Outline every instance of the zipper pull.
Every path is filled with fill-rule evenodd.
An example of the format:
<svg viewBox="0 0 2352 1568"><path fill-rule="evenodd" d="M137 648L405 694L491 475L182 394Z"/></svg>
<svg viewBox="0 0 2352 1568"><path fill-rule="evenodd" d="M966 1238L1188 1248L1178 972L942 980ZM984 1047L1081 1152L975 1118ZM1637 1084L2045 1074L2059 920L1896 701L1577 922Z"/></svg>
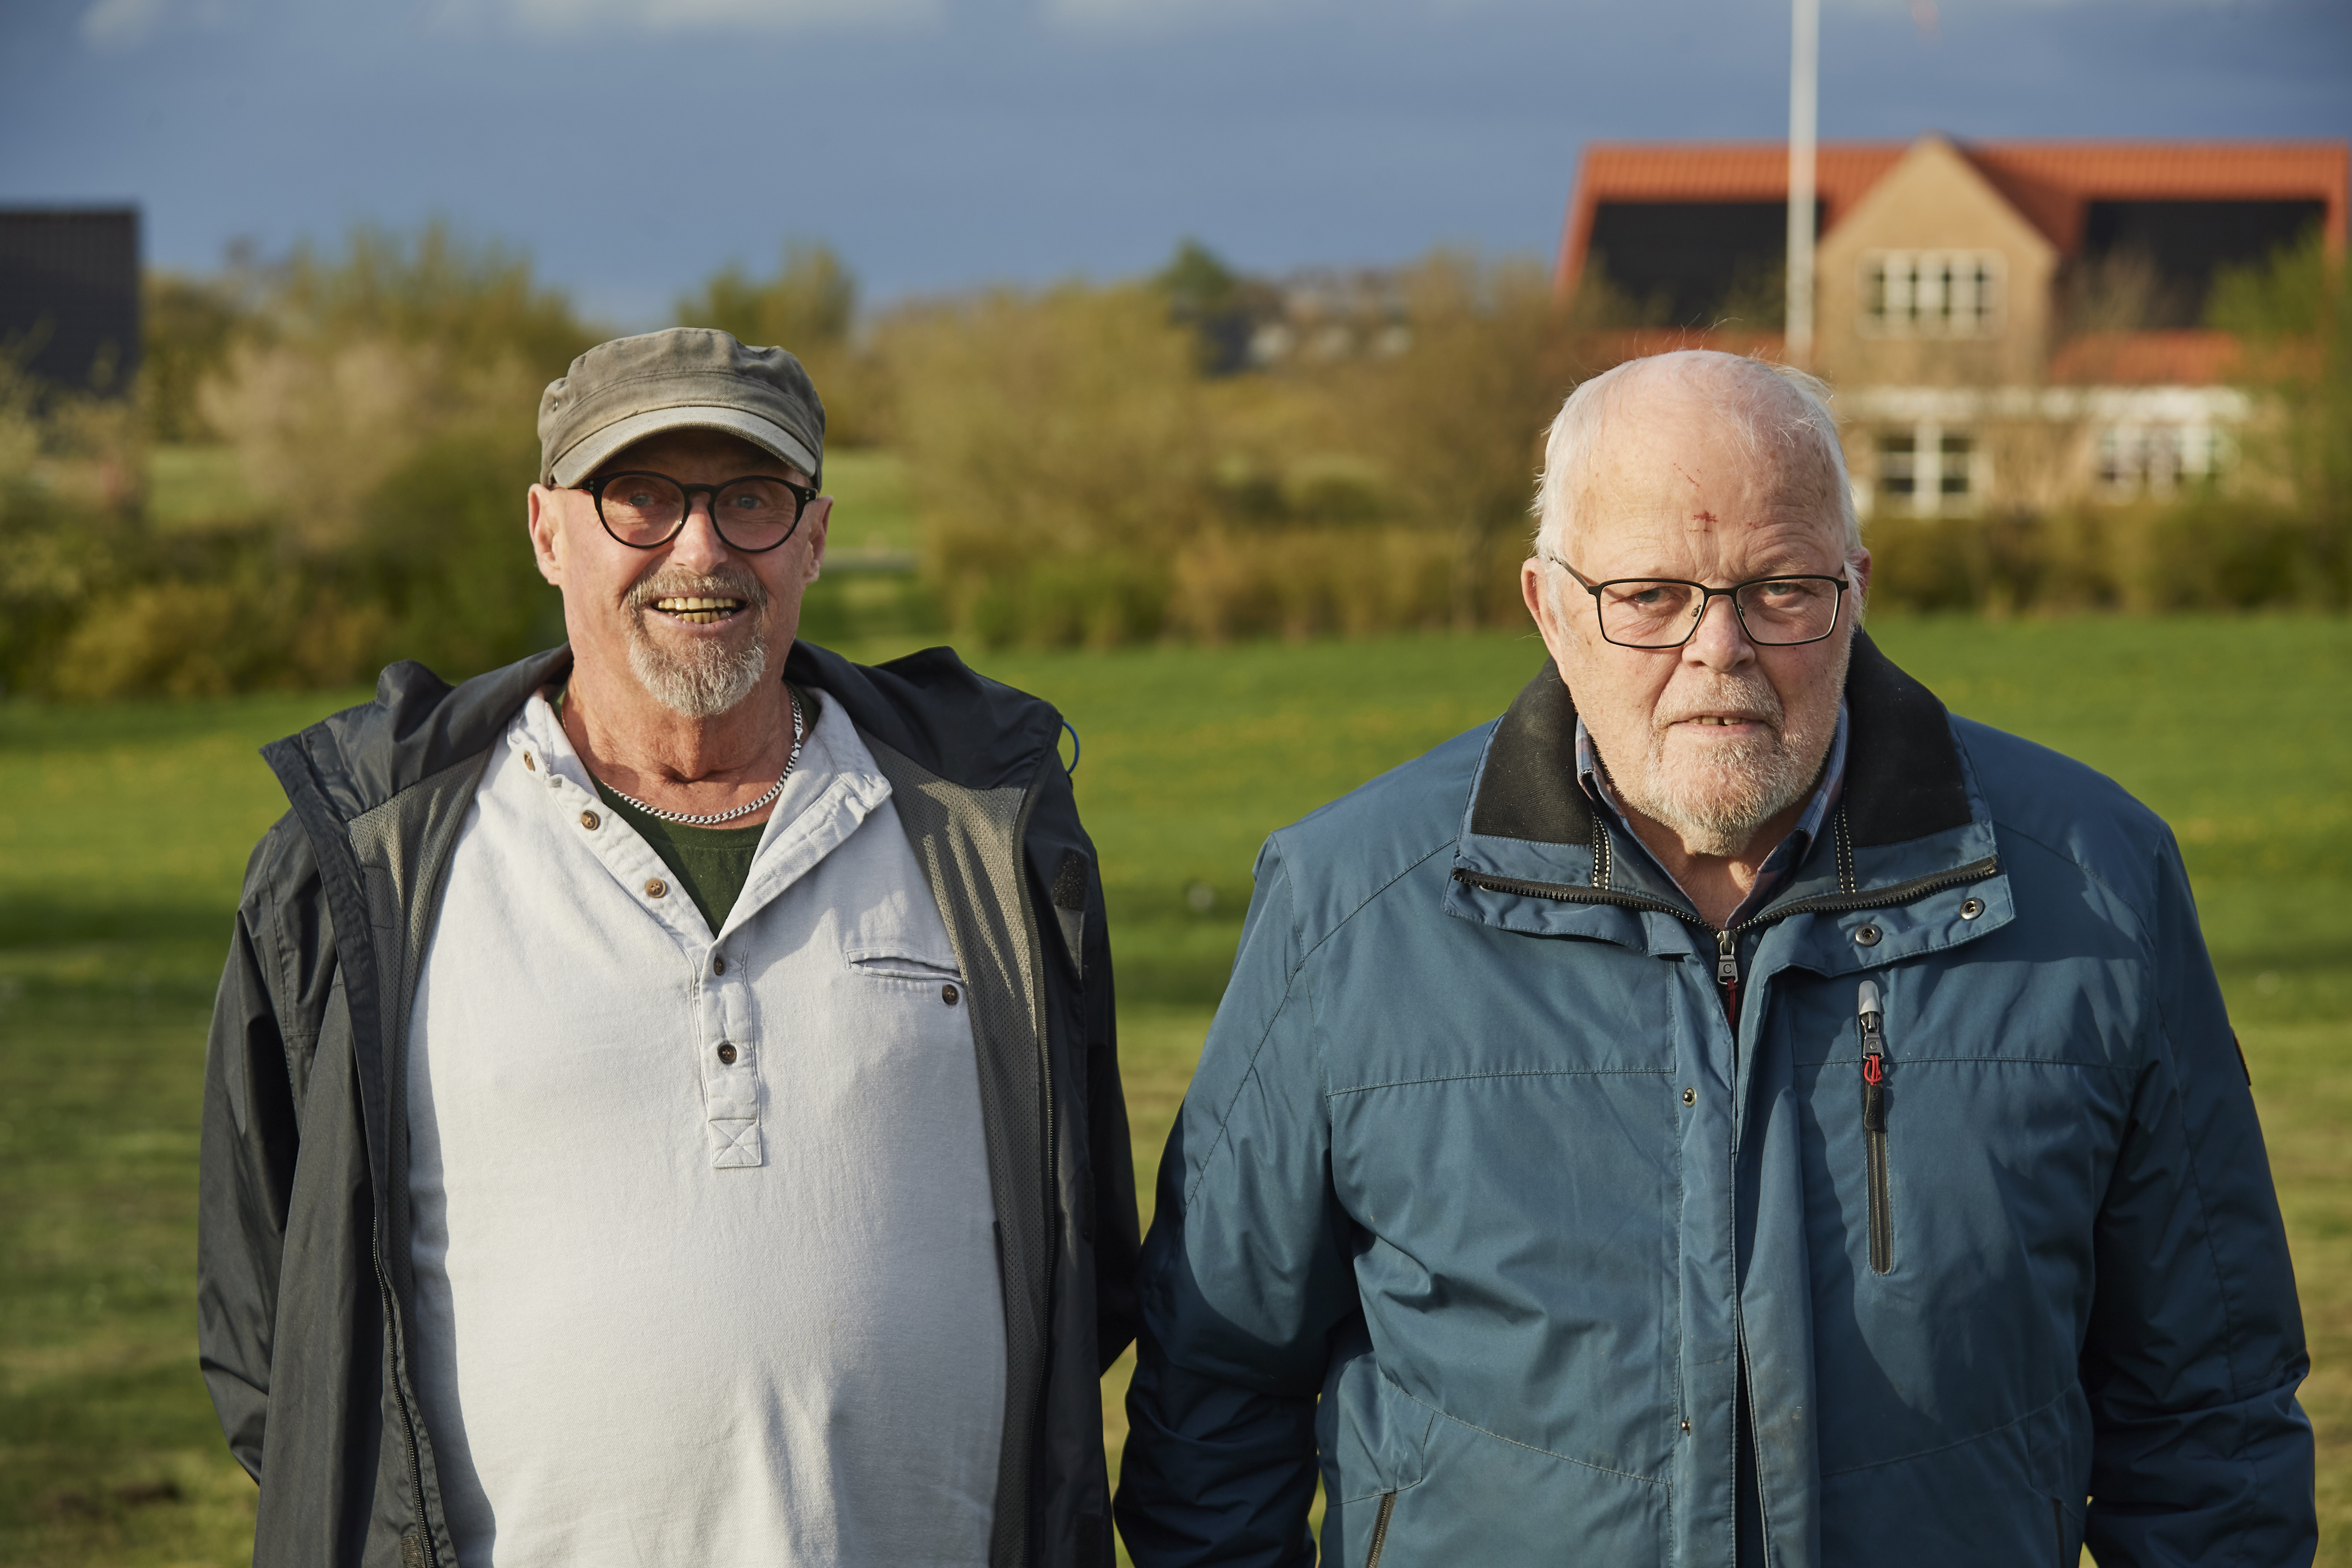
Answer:
<svg viewBox="0 0 2352 1568"><path fill-rule="evenodd" d="M1875 983L1866 979L1860 982L1858 992L1858 1016L1863 1044L1862 1071L1864 1089L1864 1119L1865 1131L1884 1133L1885 1127L1884 1088L1885 1068L1881 993Z"/></svg>
<svg viewBox="0 0 2352 1568"><path fill-rule="evenodd" d="M1730 930L1717 932L1718 951L1716 976L1722 993L1727 1018L1736 1043L1738 1035L1739 976L1734 933Z"/></svg>

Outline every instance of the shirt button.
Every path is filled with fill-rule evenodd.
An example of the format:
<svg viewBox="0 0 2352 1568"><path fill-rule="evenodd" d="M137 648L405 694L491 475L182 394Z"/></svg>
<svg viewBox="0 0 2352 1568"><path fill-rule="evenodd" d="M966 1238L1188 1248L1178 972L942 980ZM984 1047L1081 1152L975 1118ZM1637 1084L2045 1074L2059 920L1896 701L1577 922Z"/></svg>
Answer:
<svg viewBox="0 0 2352 1568"><path fill-rule="evenodd" d="M648 898L657 900L665 897L667 890L666 882L660 879L652 879L646 882L644 889Z"/></svg>
<svg viewBox="0 0 2352 1568"><path fill-rule="evenodd" d="M959 991L955 984L944 984L941 989L941 999L945 1005L954 1005L959 998Z"/></svg>
<svg viewBox="0 0 2352 1568"><path fill-rule="evenodd" d="M1853 940L1859 944L1864 947L1873 947L1880 942L1882 933L1879 928L1874 924L1864 924L1854 932Z"/></svg>
<svg viewBox="0 0 2352 1568"><path fill-rule="evenodd" d="M532 754L527 751L521 756L527 770L536 772L536 765Z"/></svg>
<svg viewBox="0 0 2352 1568"><path fill-rule="evenodd" d="M717 974L725 974L727 968L727 962L721 954L714 954L711 963L712 972Z"/></svg>
<svg viewBox="0 0 2352 1568"><path fill-rule="evenodd" d="M1981 900L1974 898L1970 898L1963 901L1959 910L1962 918L1966 920L1974 920L1981 915L1985 907Z"/></svg>
<svg viewBox="0 0 2352 1568"><path fill-rule="evenodd" d="M584 810L580 815L579 820L583 828L593 831L601 826L601 816L593 810Z"/></svg>
<svg viewBox="0 0 2352 1568"><path fill-rule="evenodd" d="M736 1047L730 1043L722 1042L717 1048L718 1058L723 1065L732 1065L738 1059L738 1051Z"/></svg>
<svg viewBox="0 0 2352 1568"><path fill-rule="evenodd" d="M1695 1088L1687 1087L1682 1092L1682 1102L1686 1106L1696 1105L1696 1092Z"/></svg>

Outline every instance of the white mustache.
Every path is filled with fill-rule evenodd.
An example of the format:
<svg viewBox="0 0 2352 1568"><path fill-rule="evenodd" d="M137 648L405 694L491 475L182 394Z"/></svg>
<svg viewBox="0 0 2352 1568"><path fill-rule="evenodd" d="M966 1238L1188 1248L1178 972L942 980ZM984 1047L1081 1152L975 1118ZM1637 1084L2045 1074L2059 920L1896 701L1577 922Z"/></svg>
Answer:
<svg viewBox="0 0 2352 1568"><path fill-rule="evenodd" d="M1708 718L1717 718L1764 724L1777 731L1782 728L1786 715L1775 694L1767 687L1760 689L1737 689L1724 693L1720 700L1682 700L1672 710L1661 709L1654 714L1654 727L1661 732L1672 725Z"/></svg>

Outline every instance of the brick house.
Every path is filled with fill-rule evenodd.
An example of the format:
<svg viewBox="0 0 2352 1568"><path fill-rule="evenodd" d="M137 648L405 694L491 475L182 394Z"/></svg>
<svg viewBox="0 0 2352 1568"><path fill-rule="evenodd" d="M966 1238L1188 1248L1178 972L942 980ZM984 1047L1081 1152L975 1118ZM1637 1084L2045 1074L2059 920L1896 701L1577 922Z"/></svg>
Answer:
<svg viewBox="0 0 2352 1568"><path fill-rule="evenodd" d="M2205 300L2220 269L2259 262L2316 229L2331 255L2344 254L2351 148L2345 142L1956 142L1930 133L1909 143L1825 143L1819 149L1814 369L1836 387L1858 501L1868 512L1932 516L2165 494L2222 466L2254 403L2231 382L2238 344L2202 325ZM1786 150L1780 143L1591 145L1569 210L1555 279L1563 296L1595 276L1686 340L1777 354L1787 191Z"/></svg>

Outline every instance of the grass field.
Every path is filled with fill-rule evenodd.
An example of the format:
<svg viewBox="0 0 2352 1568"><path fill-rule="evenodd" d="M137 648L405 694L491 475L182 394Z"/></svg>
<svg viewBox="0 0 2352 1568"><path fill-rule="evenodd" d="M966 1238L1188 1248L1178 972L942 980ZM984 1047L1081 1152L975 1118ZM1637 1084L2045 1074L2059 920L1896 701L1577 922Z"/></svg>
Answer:
<svg viewBox="0 0 2352 1568"><path fill-rule="evenodd" d="M222 1448L193 1360L193 1194L204 1022L247 849L280 807L256 746L363 693L75 710L0 703L0 1563L32 1564L232 1563L248 1551L252 1489ZM2176 825L2250 1061L2296 1255L2316 1369L2304 1396L2322 1436L2323 1562L2352 1564L2352 737L2340 721L2352 666L2352 621L1886 622L1880 642L1959 710L2055 745L2122 780ZM1500 710L1538 662L1532 640L1490 637L991 658L985 668L1059 702L1083 737L1078 797L1105 858L1122 1001L1122 1049L1144 1196L1231 954L1257 844L1267 830ZM1105 1388L1113 1440L1124 1369Z"/></svg>

